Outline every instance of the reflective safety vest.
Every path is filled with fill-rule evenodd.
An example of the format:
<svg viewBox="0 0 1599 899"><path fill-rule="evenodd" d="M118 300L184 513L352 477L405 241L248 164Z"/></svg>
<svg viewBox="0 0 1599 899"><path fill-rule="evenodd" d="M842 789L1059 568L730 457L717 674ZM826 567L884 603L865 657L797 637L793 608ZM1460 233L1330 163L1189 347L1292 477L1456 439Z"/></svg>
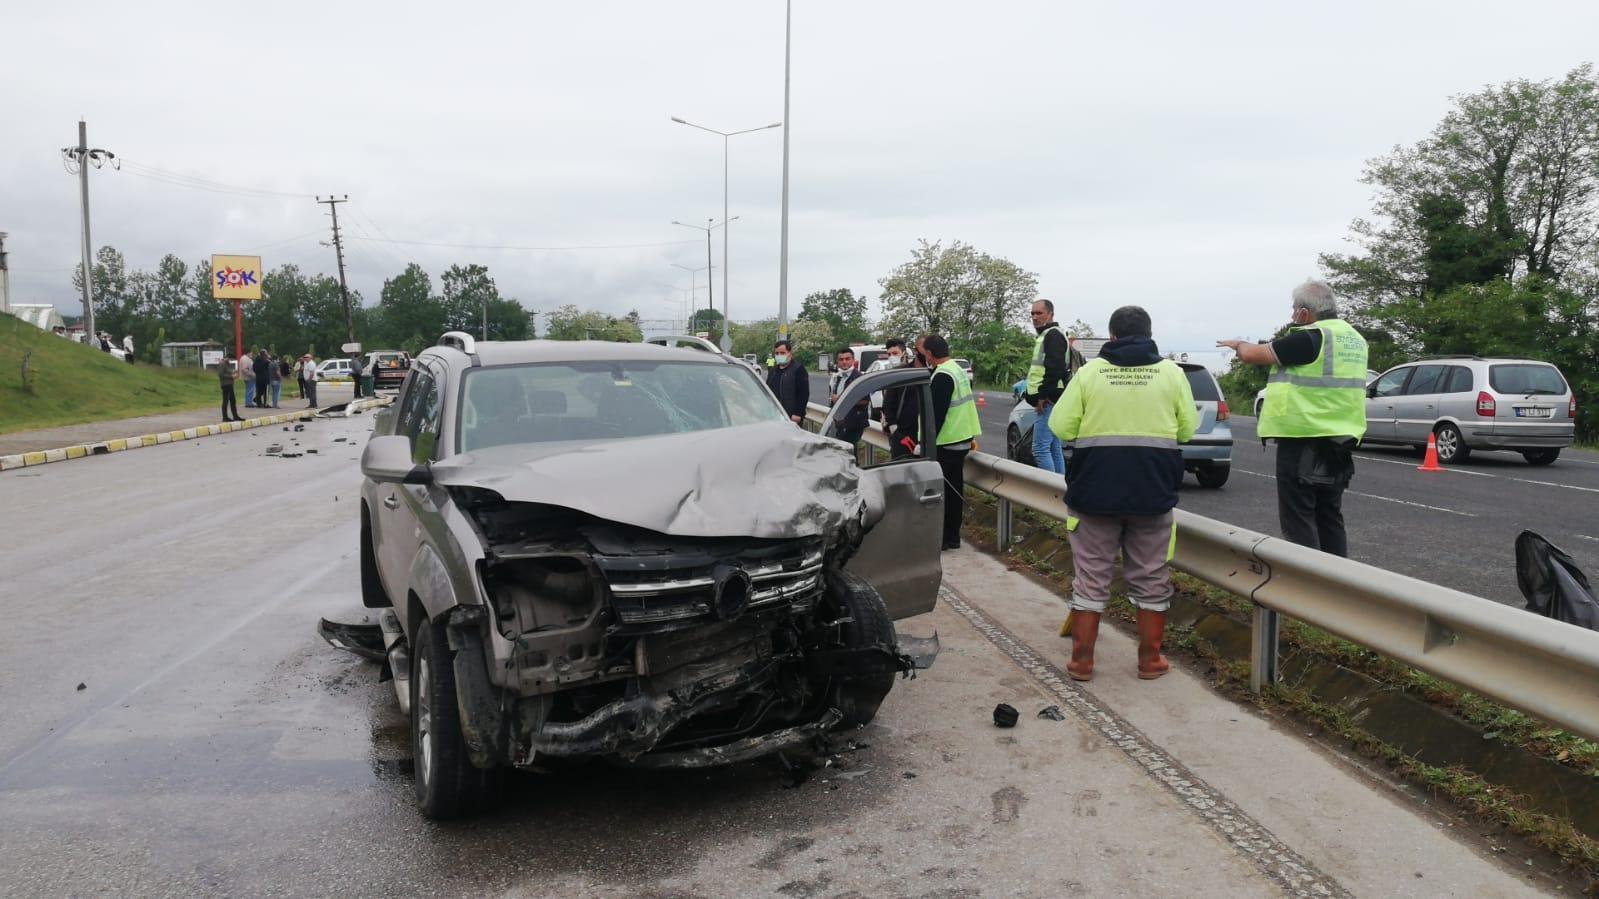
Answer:
<svg viewBox="0 0 1599 899"><path fill-rule="evenodd" d="M1317 359L1306 365L1273 366L1269 375L1265 399L1257 428L1259 437L1303 438L1337 436L1362 437L1366 431L1365 394L1368 351L1366 340L1350 325L1341 319L1328 319L1291 329L1296 331L1316 329L1322 333L1321 347Z"/></svg>
<svg viewBox="0 0 1599 899"><path fill-rule="evenodd" d="M1028 372L1026 393L1031 396L1037 396L1044 386L1045 366L1045 339L1053 332L1059 333L1058 324L1053 323L1037 335L1032 360ZM1064 388L1065 381L1058 381L1050 388Z"/></svg>
<svg viewBox="0 0 1599 899"><path fill-rule="evenodd" d="M951 358L935 368L935 376L940 373L950 377L954 385L949 407L936 439L937 446L957 446L968 443L981 434L980 424L971 385L964 372Z"/></svg>

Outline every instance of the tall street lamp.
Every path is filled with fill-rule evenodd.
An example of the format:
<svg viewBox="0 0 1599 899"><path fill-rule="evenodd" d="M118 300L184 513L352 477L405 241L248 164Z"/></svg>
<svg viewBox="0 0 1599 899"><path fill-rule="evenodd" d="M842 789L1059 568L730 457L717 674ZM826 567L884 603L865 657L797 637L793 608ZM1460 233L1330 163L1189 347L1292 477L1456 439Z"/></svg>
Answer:
<svg viewBox="0 0 1599 899"><path fill-rule="evenodd" d="M707 241L707 268L715 268L711 264L711 231L721 227L724 231L724 324L721 344L724 352L729 352L731 345L727 321L726 282L726 250L725 237L727 230L726 226L738 216L731 219L725 219L720 223L715 223L713 219L707 219L707 226L698 226L674 220L672 224L691 228L705 232ZM711 282L712 275L708 275L707 281L708 297L708 308L714 311L714 293Z"/></svg>
<svg viewBox="0 0 1599 899"><path fill-rule="evenodd" d="M675 116L670 120L697 129L722 136L724 140L724 222L731 221L728 217L728 200L729 168L728 139L733 136L782 127L782 121L769 125L729 132L722 131L687 121ZM723 256L724 288L724 322L729 318L728 261L728 234L724 229L724 252ZM724 326L723 352L730 351L731 343Z"/></svg>
<svg viewBox="0 0 1599 899"><path fill-rule="evenodd" d="M697 272L706 271L712 267L693 268L679 264L673 263L671 266L687 271L691 274L691 284L688 295L687 311L689 314L685 316L685 330L691 330L692 312L697 296ZM711 274L708 272L707 280L710 281Z"/></svg>

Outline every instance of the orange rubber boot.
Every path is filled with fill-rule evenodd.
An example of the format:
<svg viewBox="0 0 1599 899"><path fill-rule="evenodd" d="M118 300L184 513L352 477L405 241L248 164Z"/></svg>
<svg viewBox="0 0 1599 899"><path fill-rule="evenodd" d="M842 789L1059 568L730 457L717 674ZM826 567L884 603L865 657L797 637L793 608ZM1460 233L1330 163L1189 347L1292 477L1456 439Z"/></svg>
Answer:
<svg viewBox="0 0 1599 899"><path fill-rule="evenodd" d="M1067 672L1073 680L1086 682L1092 679L1094 659L1094 649L1101 617L1101 613L1073 610L1072 635L1073 641L1070 661L1067 666Z"/></svg>
<svg viewBox="0 0 1599 899"><path fill-rule="evenodd" d="M1138 675L1140 679L1150 680L1158 678L1167 673L1170 667L1168 660L1161 654L1161 645L1165 628L1166 613L1139 609L1137 613L1138 651Z"/></svg>

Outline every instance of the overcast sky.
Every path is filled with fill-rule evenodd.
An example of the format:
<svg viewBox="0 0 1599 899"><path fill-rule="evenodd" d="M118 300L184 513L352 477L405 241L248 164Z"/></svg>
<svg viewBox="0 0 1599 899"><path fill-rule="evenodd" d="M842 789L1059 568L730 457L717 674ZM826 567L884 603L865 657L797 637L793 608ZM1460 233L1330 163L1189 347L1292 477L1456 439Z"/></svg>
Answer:
<svg viewBox="0 0 1599 899"><path fill-rule="evenodd" d="M414 259L436 278L450 263L484 263L504 293L541 312L565 303L654 319L675 316L690 275L670 265L705 266L704 238L669 223L722 216L722 139L669 121L673 115L731 131L782 119L783 7L781 0L478 3L68 3L9 0L0 19L0 231L9 232L14 300L79 310L69 279L79 251L77 180L63 172L58 148L75 143L77 118L87 118L91 143L140 165L283 196L204 191L109 168L91 172L93 238L146 268L170 251L191 262L215 252L259 253L267 264L334 272L325 211L310 194L344 193L350 284L374 304L385 279ZM1426 135L1453 95L1516 77L1553 78L1599 55L1599 3L1401 2L1154 4L796 0L793 27L790 315L810 291L847 286L876 300L878 279L907 259L918 238L963 241L1034 271L1064 318L1103 324L1118 304L1144 304L1165 350L1207 349L1217 337L1264 336L1286 320L1289 289L1316 270L1316 254L1342 248L1350 219L1368 211L1371 191L1357 181L1363 160ZM782 130L731 139L731 317L755 319L777 314ZM387 241L530 247L647 244L623 249L551 251L453 248Z"/></svg>

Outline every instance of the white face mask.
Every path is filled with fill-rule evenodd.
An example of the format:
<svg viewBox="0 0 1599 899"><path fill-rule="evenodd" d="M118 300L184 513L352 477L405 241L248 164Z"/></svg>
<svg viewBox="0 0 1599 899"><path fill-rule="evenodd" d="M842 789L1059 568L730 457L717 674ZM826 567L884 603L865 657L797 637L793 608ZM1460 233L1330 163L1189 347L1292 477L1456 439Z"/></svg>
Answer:
<svg viewBox="0 0 1599 899"><path fill-rule="evenodd" d="M903 356L897 356L890 354L884 357L886 361L887 367L892 368L903 366L905 360Z"/></svg>
<svg viewBox="0 0 1599 899"><path fill-rule="evenodd" d="M776 364L780 366L785 365L789 362L790 358L789 354L779 353L774 356Z"/></svg>

